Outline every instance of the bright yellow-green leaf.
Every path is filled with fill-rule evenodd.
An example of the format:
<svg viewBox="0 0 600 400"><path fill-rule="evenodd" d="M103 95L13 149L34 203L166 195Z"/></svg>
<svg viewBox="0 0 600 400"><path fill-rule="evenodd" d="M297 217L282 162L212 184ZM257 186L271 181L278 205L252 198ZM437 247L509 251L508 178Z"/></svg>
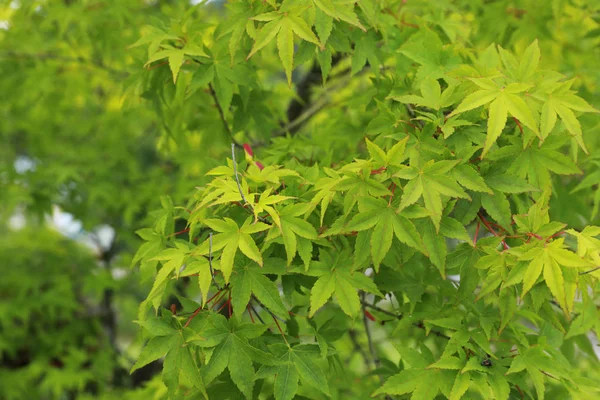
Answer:
<svg viewBox="0 0 600 400"><path fill-rule="evenodd" d="M537 69L540 59L540 51L537 38L531 44L525 51L522 56L519 68L519 73L521 80L525 81L529 79L534 74Z"/></svg>
<svg viewBox="0 0 600 400"><path fill-rule="evenodd" d="M305 21L301 18L296 16L290 15L285 19L285 23L289 25L295 34L299 36L303 40L313 43L320 47L322 47L318 39L314 33Z"/></svg>
<svg viewBox="0 0 600 400"><path fill-rule="evenodd" d="M262 274L255 272L251 272L248 277L251 281L252 292L267 308L280 317L287 320L289 317L288 311L285 307L282 301L276 284Z"/></svg>
<svg viewBox="0 0 600 400"><path fill-rule="evenodd" d="M292 80L293 59L294 55L294 46L293 33L292 28L290 24L283 24L277 38L277 45L279 53L280 58L284 68L289 86L291 86Z"/></svg>
<svg viewBox="0 0 600 400"><path fill-rule="evenodd" d="M532 260L527 268L524 275L523 282L523 289L522 296L524 296L533 286L537 280L541 273L543 268L544 260L541 256Z"/></svg>
<svg viewBox="0 0 600 400"><path fill-rule="evenodd" d="M554 104L554 109L561 119L567 129L574 137L577 141L581 148L587 153L588 153L584 143L583 143L581 126L578 120L575 115L570 109L566 107L561 104Z"/></svg>
<svg viewBox="0 0 600 400"><path fill-rule="evenodd" d="M260 251L252 238L249 234L240 234L239 237L239 243L238 241L239 248L247 257L257 262L261 266L263 265L262 256Z"/></svg>
<svg viewBox="0 0 600 400"><path fill-rule="evenodd" d="M348 315L354 319L359 313L361 308L360 301L356 288L353 287L350 282L345 279L339 277L339 274L338 277L335 281L335 294L339 304L343 311Z"/></svg>
<svg viewBox="0 0 600 400"><path fill-rule="evenodd" d="M174 84L177 80L177 79L181 65L182 65L184 56L184 50L172 50L168 58L169 66L172 72L173 80Z"/></svg>
<svg viewBox="0 0 600 400"><path fill-rule="evenodd" d="M554 127L556 123L557 119L557 114L555 110L552 106L550 100L542 106L540 122L540 131L542 140L546 139Z"/></svg>
<svg viewBox="0 0 600 400"><path fill-rule="evenodd" d="M458 373L456 376L451 392L449 399L452 400L460 400L469 388L471 380L470 372L466 372L464 373Z"/></svg>
<svg viewBox="0 0 600 400"><path fill-rule="evenodd" d="M430 213L431 218L437 231L439 231L441 218L442 218L442 203L440 193L436 190L427 189L423 191L423 196L425 207ZM425 186L422 182L421 186Z"/></svg>
<svg viewBox="0 0 600 400"><path fill-rule="evenodd" d="M324 305L334 292L336 286L334 274L330 273L322 276L316 281L311 290L310 301L310 308L309 317L311 317Z"/></svg>
<svg viewBox="0 0 600 400"><path fill-rule="evenodd" d="M393 226L391 218L381 218L373 230L371 238L371 252L373 261L376 271L378 271L381 262L391 247L393 236Z"/></svg>
<svg viewBox="0 0 600 400"><path fill-rule="evenodd" d="M316 5L325 13L335 19L344 21L359 28L364 31L366 31L365 27L361 24L357 16L353 10L355 2L349 2L342 0L313 0Z"/></svg>
<svg viewBox="0 0 600 400"><path fill-rule="evenodd" d="M237 251L238 245L238 236L234 236L227 244L223 249L220 261L221 270L226 283L228 283L230 277L233 270L233 266L235 255Z"/></svg>
<svg viewBox="0 0 600 400"><path fill-rule="evenodd" d="M267 45L270 41L274 39L281 29L282 23L281 19L276 19L265 24L258 33L253 47L247 57L248 59L257 52Z"/></svg>
<svg viewBox="0 0 600 400"><path fill-rule="evenodd" d="M555 260L547 260L544 266L543 274L545 282L548 287L553 295L556 299L567 316L569 315L569 312L565 295L565 289L564 280L561 268Z"/></svg>
<svg viewBox="0 0 600 400"><path fill-rule="evenodd" d="M501 133L506 123L507 115L507 108L502 95L494 100L490 106L486 140L482 154L482 158L486 155Z"/></svg>
<svg viewBox="0 0 600 400"><path fill-rule="evenodd" d="M502 97L508 111L512 116L516 118L535 133L539 136L539 131L537 126L537 122L534 117L532 112L523 99L517 95L508 93L505 93Z"/></svg>
<svg viewBox="0 0 600 400"><path fill-rule="evenodd" d="M482 90L467 96L459 105L448 117L461 113L465 112L489 103L498 97L500 93L497 91L486 90Z"/></svg>
<svg viewBox="0 0 600 400"><path fill-rule="evenodd" d="M420 179L414 179L409 182L404 188L401 200L399 207L399 211L415 203L420 198L423 193L423 188Z"/></svg>

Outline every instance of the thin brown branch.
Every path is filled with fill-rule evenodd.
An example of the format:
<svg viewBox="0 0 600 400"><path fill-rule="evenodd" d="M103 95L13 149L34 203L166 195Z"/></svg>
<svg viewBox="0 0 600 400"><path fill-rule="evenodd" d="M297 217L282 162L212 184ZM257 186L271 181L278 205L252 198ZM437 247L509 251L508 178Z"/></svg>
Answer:
<svg viewBox="0 0 600 400"><path fill-rule="evenodd" d="M375 368L379 368L381 364L379 357L378 357L376 349L372 339L372 337L369 325L369 319L365 311L366 306L365 305L365 294L363 291L360 295L361 299L363 315L363 323L365 331L367 338L369 350ZM378 375L381 384L383 384L384 380L382 376Z"/></svg>
<svg viewBox="0 0 600 400"><path fill-rule="evenodd" d="M578 273L580 274L578 275L583 275L591 273L596 271L600 269L600 265L599 267L596 267L590 270Z"/></svg>
<svg viewBox="0 0 600 400"><path fill-rule="evenodd" d="M405 317L401 314L397 314L384 309L373 304L371 304L361 299L361 304L366 307L368 307L379 312L387 315L399 320L403 319ZM450 337L441 332L434 330L429 331L436 336L450 340ZM426 329L422 321L413 323L413 327L414 326L421 329Z"/></svg>
<svg viewBox="0 0 600 400"><path fill-rule="evenodd" d="M350 329L348 332L350 339L352 342L354 347L353 350L361 355L362 358L366 368L369 369L370 367L370 363L369 358L363 348L358 341L356 332L354 329Z"/></svg>
<svg viewBox="0 0 600 400"><path fill-rule="evenodd" d="M488 222L481 212L480 211L477 215L488 231L493 235L497 237L498 237L502 236L494 230L490 223ZM505 250L509 249L511 247L503 240L501 241L502 245ZM506 231L505 229L501 227L502 229Z"/></svg>
<svg viewBox="0 0 600 400"><path fill-rule="evenodd" d="M241 146L235 139L232 131L227 121L225 116L224 111L219 102L214 88L210 82L208 85L209 91L217 109L221 120L226 131L232 142L236 145Z"/></svg>
<svg viewBox="0 0 600 400"><path fill-rule="evenodd" d="M29 53L23 53L12 51L0 53L0 58L27 59L45 61L59 61L65 63L74 63L92 67L103 70L121 78L126 78L129 74L127 71L115 69L106 65L100 61L95 61L82 57L73 57L60 55L49 53L39 53L35 54Z"/></svg>

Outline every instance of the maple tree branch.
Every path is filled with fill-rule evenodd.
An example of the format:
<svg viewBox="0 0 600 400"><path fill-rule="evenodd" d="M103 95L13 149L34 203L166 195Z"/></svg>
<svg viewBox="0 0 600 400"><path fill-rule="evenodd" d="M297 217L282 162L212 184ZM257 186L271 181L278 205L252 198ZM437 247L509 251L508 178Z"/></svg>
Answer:
<svg viewBox="0 0 600 400"><path fill-rule="evenodd" d="M253 300L260 306L270 314L273 318L277 319L282 322L285 323L285 321L281 318L272 313L270 309L269 309L253 294L252 293L251 299Z"/></svg>
<svg viewBox="0 0 600 400"><path fill-rule="evenodd" d="M498 237L502 236L494 230L490 223L487 221L481 212L478 212L478 216L481 221L489 232L494 236ZM510 247L503 239L501 243L505 250L509 249ZM504 231L505 229L501 227Z"/></svg>
<svg viewBox="0 0 600 400"><path fill-rule="evenodd" d="M365 302L365 294L362 290L360 294L363 316L363 323L368 343L369 351L371 355L371 358L376 369L380 367L381 363L379 358L374 344L372 338L371 332L369 326L369 319L367 316ZM378 377L381 384L383 384L384 380L382 375L378 374Z"/></svg>
<svg viewBox="0 0 600 400"><path fill-rule="evenodd" d="M354 329L350 329L348 332L349 337L352 342L354 347L353 350L361 355L362 358L366 368L369 369L370 363L369 359L366 353L363 348L358 341L357 337L357 333Z"/></svg>
<svg viewBox="0 0 600 400"><path fill-rule="evenodd" d="M225 116L224 111L219 102L214 88L210 82L208 85L210 95L212 97L224 127L231 141L236 145L240 145L235 139L233 133L226 120Z"/></svg>
<svg viewBox="0 0 600 400"><path fill-rule="evenodd" d="M362 305L370 308L399 320L404 318L403 314L397 314L384 309L373 304L371 304L363 300L360 301ZM441 332L434 330L429 331L436 336L450 340L450 337ZM414 326L421 329L426 329L422 321L413 323L413 327Z"/></svg>
<svg viewBox="0 0 600 400"><path fill-rule="evenodd" d="M265 325L266 325L265 321L262 318L251 303L248 303L248 305L250 308L254 313L262 324Z"/></svg>
<svg viewBox="0 0 600 400"><path fill-rule="evenodd" d="M583 275L591 273L600 269L600 266L596 267L590 270L578 273L580 274L578 275Z"/></svg>
<svg viewBox="0 0 600 400"><path fill-rule="evenodd" d="M24 53L12 51L8 51L0 54L0 58L25 59L45 61L59 61L69 63L73 63L90 66L110 73L118 77L123 78L129 76L129 72L113 68L106 65L101 61L95 61L82 57L73 57L60 55L49 53L39 53L35 54L29 53Z"/></svg>
<svg viewBox="0 0 600 400"><path fill-rule="evenodd" d="M300 117L307 109L311 108L310 99L311 91L312 87L322 82L322 73L320 65L317 61L314 61L310 70L296 86L297 97L289 104L286 112L287 118L290 123ZM342 56L334 56L331 65L332 68L342 60ZM289 129L295 131L298 124L297 124Z"/></svg>

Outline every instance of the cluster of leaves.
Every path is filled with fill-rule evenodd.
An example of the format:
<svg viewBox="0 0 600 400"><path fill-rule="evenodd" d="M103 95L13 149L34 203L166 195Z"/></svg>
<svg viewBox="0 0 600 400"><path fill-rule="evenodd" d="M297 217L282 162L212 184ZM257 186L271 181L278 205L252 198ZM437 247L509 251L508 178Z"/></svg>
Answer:
<svg viewBox="0 0 600 400"><path fill-rule="evenodd" d="M105 386L110 380L117 359L107 340L102 334L101 314L90 315L89 311L98 301L103 277L90 274L96 261L83 248L54 232L43 229L35 230L31 229L8 236L4 234L0 235L0 256L8 266L2 269L0 288L0 380L3 398L10 399L35 398L60 398L65 392L78 393L92 386ZM33 234L39 239L40 243L29 240Z"/></svg>
<svg viewBox="0 0 600 400"><path fill-rule="evenodd" d="M56 205L73 214L87 231L109 224L117 237L94 261L78 246L43 232L2 239L0 296L2 300L0 386L7 397L212 398L479 398L595 398L600 372L597 359L600 196L598 93L600 82L600 4L595 1L480 0L259 0L209 1L191 7L188 2L123 0L118 2L22 0L0 4L0 90L11 95L0 98L0 193L0 227L18 210L32 227ZM135 339L131 321L140 302L137 319L144 332ZM131 272L121 269L139 246ZM131 379L120 369L133 365L136 358ZM223 162L233 142L235 155Z"/></svg>
<svg viewBox="0 0 600 400"><path fill-rule="evenodd" d="M590 225L580 233L549 217L549 207L554 177L581 173L575 162L560 151L565 145L588 152L577 113L599 112L571 89L574 81L541 67L538 41L534 41L518 56L494 44L475 54L444 43L436 31L422 27L402 44L399 52L413 63L411 84L382 85L374 103L375 117L367 128L366 157L329 165L325 162L289 160L278 166L269 158L255 163L250 147L245 145L248 161L238 163L235 144L228 165L214 168L206 175L213 177L181 211L165 198L163 216L186 219L188 240L177 239L170 222L161 217L153 228L139 232L147 240L134 259L145 271L158 269L151 292L140 308L139 323L151 337L134 369L166 355L162 378L171 396L192 390L209 397L224 385L234 386L247 400L266 393L277 399L384 396L410 394L416 399L432 399L437 396L506 399L516 395L544 398L545 394L596 396L597 358L585 332L599 329L596 288L598 282L599 228ZM298 37L298 57L314 52L325 82L331 67L331 54L344 53L344 43L353 43L350 71L357 74L368 60L374 79L392 82L406 64L382 68L377 45L383 10L373 3L343 4L290 1L249 5L237 21L218 33L210 51L187 55L185 48L166 50L151 44L150 62L167 56L174 81L185 58L206 77L202 80L214 91L221 111L231 109L231 92L216 69L216 51L225 36L231 64L248 66L236 56L246 34L254 42L247 59L267 50L272 40L290 84L294 62L294 38ZM355 388L350 383L352 377L344 373L343 341L356 342L357 324L367 340L366 367L378 367ZM182 310L160 308L169 283L187 276L198 281L199 303L186 299ZM381 342L393 344L401 362L395 364ZM382 40L387 47L400 32L388 30ZM160 317L147 317L150 308L160 311ZM384 335L374 344L372 334ZM387 322L382 328L372 322ZM349 329L340 335L339 326Z"/></svg>

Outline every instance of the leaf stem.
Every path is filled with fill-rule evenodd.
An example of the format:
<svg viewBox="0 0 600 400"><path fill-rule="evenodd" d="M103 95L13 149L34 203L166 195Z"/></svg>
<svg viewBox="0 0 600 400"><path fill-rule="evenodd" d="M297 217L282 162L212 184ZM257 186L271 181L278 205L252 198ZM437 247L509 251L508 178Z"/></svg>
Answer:
<svg viewBox="0 0 600 400"><path fill-rule="evenodd" d="M369 350L375 368L379 368L381 363L374 345L369 325L369 320L365 311L366 306L365 305L365 294L363 291L361 294L362 303L363 319L363 323L368 342ZM383 385L383 377L379 374L379 380Z"/></svg>
<svg viewBox="0 0 600 400"><path fill-rule="evenodd" d="M498 237L502 236L494 230L490 223L487 221L481 212L478 212L478 216L481 221L489 232L493 235L497 237ZM502 240L502 245L504 249L504 250L508 250L511 247L504 241L506 240ZM500 227L502 229L506 231L504 228Z"/></svg>
<svg viewBox="0 0 600 400"><path fill-rule="evenodd" d="M590 270L578 273L580 274L578 275L583 275L591 273L600 269L600 266L596 267Z"/></svg>
<svg viewBox="0 0 600 400"><path fill-rule="evenodd" d="M235 139L232 131L228 124L224 114L224 111L221 106L219 102L215 91L214 88L210 82L208 85L209 91L213 99L221 120L227 133L234 144L239 145L239 144Z"/></svg>

